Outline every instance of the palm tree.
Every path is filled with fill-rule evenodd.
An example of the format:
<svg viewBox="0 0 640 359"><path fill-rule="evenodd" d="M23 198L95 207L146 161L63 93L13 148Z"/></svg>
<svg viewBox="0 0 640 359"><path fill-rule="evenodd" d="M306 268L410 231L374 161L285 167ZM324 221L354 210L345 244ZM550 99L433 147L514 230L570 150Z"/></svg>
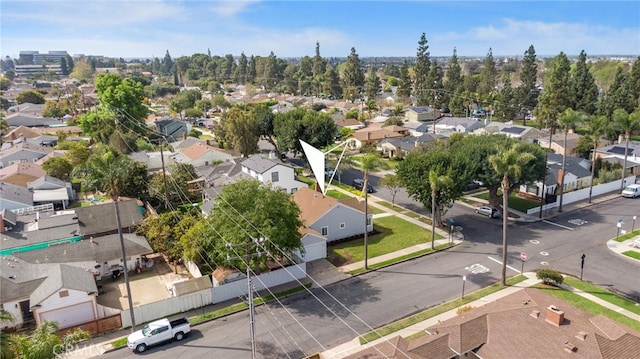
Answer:
<svg viewBox="0 0 640 359"><path fill-rule="evenodd" d="M364 235L364 265L365 269L368 269L368 189L368 176L370 171L374 171L378 168L380 164L380 160L376 154L366 154L360 159L361 164L361 168L363 172L363 181L364 181L362 190L364 195Z"/></svg>
<svg viewBox="0 0 640 359"><path fill-rule="evenodd" d="M625 134L625 152L622 171L621 178L620 192L624 187L624 183L627 161L629 142L631 133L632 133L640 129L640 122L638 113L635 112L629 115L625 110L621 109L616 109L613 114L613 121L616 127L620 130Z"/></svg>
<svg viewBox="0 0 640 359"><path fill-rule="evenodd" d="M593 137L594 143L591 162L591 175L589 192L588 203L591 203L592 196L592 192L594 180L595 172L596 149L597 149L600 136L605 132L607 125L607 120L605 116L598 116L590 120L588 124L588 131L589 135Z"/></svg>
<svg viewBox="0 0 640 359"><path fill-rule="evenodd" d="M581 117L579 113L569 108L568 107L561 115L558 120L558 124L563 128L564 136L564 142L563 146L564 150L562 164L562 169L559 189L560 191L559 207L558 212L562 212L562 208L564 188L564 184L566 164L566 158L568 154L567 143L567 138L569 130L574 128L580 121Z"/></svg>
<svg viewBox="0 0 640 359"><path fill-rule="evenodd" d="M122 256L124 277L126 286L131 322L131 332L135 331L135 320L127 265L126 256L118 203L121 190L127 186L126 180L133 164L131 159L127 155L122 155L110 149L106 149L102 154L98 153L90 156L85 165L77 169L76 174L80 175L83 179L88 189L101 190L106 193L113 202L116 216L116 221Z"/></svg>
<svg viewBox="0 0 640 359"><path fill-rule="evenodd" d="M435 250L435 225L440 216L439 215L439 207L437 204L437 195L442 189L454 186L453 185L453 181L449 176L441 175L434 170L429 170L429 183L431 190L432 217L432 239L431 244L432 250ZM438 209L438 215L435 214Z"/></svg>
<svg viewBox="0 0 640 359"><path fill-rule="evenodd" d="M501 153L492 155L487 159L497 174L502 175L502 181L501 185L503 201L503 237L502 266L502 284L506 285L507 242L508 208L508 199L510 191L510 186L512 182L514 183L518 182L523 173L523 169L527 164L536 159L533 154L521 150L522 144L515 144L511 149Z"/></svg>

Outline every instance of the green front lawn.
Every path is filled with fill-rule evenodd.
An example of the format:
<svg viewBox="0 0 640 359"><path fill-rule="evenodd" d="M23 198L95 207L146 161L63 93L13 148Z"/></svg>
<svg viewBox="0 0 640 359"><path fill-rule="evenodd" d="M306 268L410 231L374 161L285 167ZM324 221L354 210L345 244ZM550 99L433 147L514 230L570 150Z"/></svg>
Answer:
<svg viewBox="0 0 640 359"><path fill-rule="evenodd" d="M640 315L640 307L634 302L619 296L607 290L586 282L581 281L576 278L565 276L563 283L575 288L581 290L629 311Z"/></svg>
<svg viewBox="0 0 640 359"><path fill-rule="evenodd" d="M431 242L431 231L425 229L395 216L389 216L385 217L374 219L374 229L379 233L368 236L368 246L369 258L378 256L420 244ZM330 247L329 260L338 266L364 260L364 253L363 238L337 244ZM435 240L442 238L440 235L436 234Z"/></svg>
<svg viewBox="0 0 640 359"><path fill-rule="evenodd" d="M519 197L514 193L509 196L508 203L508 207L526 213L530 209L540 206L540 202L530 200ZM489 200L489 192L484 192L473 196L480 199ZM502 194L499 190L498 195Z"/></svg>
<svg viewBox="0 0 640 359"><path fill-rule="evenodd" d="M622 254L638 260L640 260L640 253L636 251L626 251L622 253Z"/></svg>
<svg viewBox="0 0 640 359"><path fill-rule="evenodd" d="M541 284L539 284L533 287L543 291L548 294L562 299L574 306L594 316L603 315L609 318L637 331L640 331L640 322L635 320L615 311L602 306L588 299L566 290L560 288Z"/></svg>

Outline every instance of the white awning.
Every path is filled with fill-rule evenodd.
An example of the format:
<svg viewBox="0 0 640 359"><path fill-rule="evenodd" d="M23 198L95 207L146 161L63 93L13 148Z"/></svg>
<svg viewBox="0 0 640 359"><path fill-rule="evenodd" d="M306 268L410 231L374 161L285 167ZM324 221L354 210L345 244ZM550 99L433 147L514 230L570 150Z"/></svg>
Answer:
<svg viewBox="0 0 640 359"><path fill-rule="evenodd" d="M58 188L60 189L40 190L33 190L33 203L39 203L57 201L69 201L69 196L66 188Z"/></svg>

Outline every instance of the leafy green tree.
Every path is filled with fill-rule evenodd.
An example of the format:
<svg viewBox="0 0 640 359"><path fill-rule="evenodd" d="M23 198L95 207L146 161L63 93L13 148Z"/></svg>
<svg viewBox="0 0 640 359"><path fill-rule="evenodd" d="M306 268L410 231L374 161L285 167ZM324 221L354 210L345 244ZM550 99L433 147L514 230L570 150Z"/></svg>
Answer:
<svg viewBox="0 0 640 359"><path fill-rule="evenodd" d="M100 101L100 105L109 108L120 122L134 126L139 125L144 125L143 121L146 117L148 113L147 107L143 105L144 95L144 91L141 84L129 78L122 79L120 76L114 73L107 73L98 75L96 82L97 95Z"/></svg>
<svg viewBox="0 0 640 359"><path fill-rule="evenodd" d="M512 185L521 181L523 177L525 167L529 166L532 162L536 161L536 157L522 148L520 144L517 144L506 151L489 156L488 160L497 174L502 175L502 182L501 186L502 192L503 221L502 225L503 229L502 274L502 285L506 285L507 248L508 244L507 230L508 226L508 198L511 192Z"/></svg>
<svg viewBox="0 0 640 359"><path fill-rule="evenodd" d="M13 349L14 341L11 335L7 333L3 330L0 330L0 358L5 359L12 359L16 357L16 354ZM12 314L4 310L0 310L0 323L3 327L8 324L11 324L15 319Z"/></svg>
<svg viewBox="0 0 640 359"><path fill-rule="evenodd" d="M485 95L495 91L497 75L497 71L494 57L493 56L491 47L489 50L485 58L483 66L481 72L480 77L479 92Z"/></svg>
<svg viewBox="0 0 640 359"><path fill-rule="evenodd" d="M577 62L572 72L572 83L576 101L574 107L575 110L590 115L594 114L597 109L598 97L598 88L588 66L586 53L583 49L580 54Z"/></svg>
<svg viewBox="0 0 640 359"><path fill-rule="evenodd" d="M201 217L196 210L186 211L173 211L161 213L155 216L149 216L145 218L137 230L137 233L145 236L154 251L160 253L165 253L172 258L182 258L183 254L183 250L181 242L181 238L189 229L194 224L198 222Z"/></svg>
<svg viewBox="0 0 640 359"><path fill-rule="evenodd" d="M72 167L80 166L84 165L91 154L91 150L86 142L82 141L64 141L59 143L57 147L59 149L66 149L65 158L68 160Z"/></svg>
<svg viewBox="0 0 640 359"><path fill-rule="evenodd" d="M509 73L503 73L503 86L500 92L499 96L500 100L496 107L496 114L498 118L505 122L513 120L519 111L516 101L517 101L515 92L511 85Z"/></svg>
<svg viewBox="0 0 640 359"><path fill-rule="evenodd" d="M342 75L342 85L345 98L352 100L359 98L365 82L365 77L360 60L355 48L351 48L351 52L344 64Z"/></svg>
<svg viewBox="0 0 640 359"><path fill-rule="evenodd" d="M275 115L273 111L266 104L262 103L263 104L257 104L251 108L252 116L256 121L258 129L259 137L269 142L274 148L276 153L280 153L281 152L278 147L275 135L274 128Z"/></svg>
<svg viewBox="0 0 640 359"><path fill-rule="evenodd" d="M562 52L553 59L552 64L548 78L545 84L544 91L540 97L540 101L538 106L535 111L536 118L543 124L546 124L553 134L556 130L558 116L567 108L571 107L575 100L571 84L570 69L570 64L566 55Z"/></svg>
<svg viewBox="0 0 640 359"><path fill-rule="evenodd" d="M395 207L395 198L398 192L403 186L402 182L400 178L397 174L388 174L380 179L379 184L385 187L390 192L392 199L392 207Z"/></svg>
<svg viewBox="0 0 640 359"><path fill-rule="evenodd" d="M365 82L365 96L370 100L374 101L378 96L381 90L381 86L380 79L376 73L375 66L370 66Z"/></svg>
<svg viewBox="0 0 640 359"><path fill-rule="evenodd" d="M413 91L417 99L417 106L424 106L428 105L431 98L431 92L428 90L432 88L433 84L429 79L429 70L431 66L429 48L425 33L422 33L418 44L416 58L416 62L414 66Z"/></svg>
<svg viewBox="0 0 640 359"><path fill-rule="evenodd" d="M294 154L301 153L302 149L299 140L303 140L312 146L318 148L322 148L334 142L335 135L337 131L336 125L329 115L313 111L308 111L301 108L283 113L277 113L274 122L274 133L277 139L278 147L281 150L292 150Z"/></svg>
<svg viewBox="0 0 640 359"><path fill-rule="evenodd" d="M338 72L332 67L328 67L323 77L324 79L324 85L323 83L324 92L330 96L336 99L342 98L342 88L340 84L340 80Z"/></svg>
<svg viewBox="0 0 640 359"><path fill-rule="evenodd" d="M9 89L12 83L12 81L6 77L4 76L0 76L0 91L5 91Z"/></svg>
<svg viewBox="0 0 640 359"><path fill-rule="evenodd" d="M406 101L410 98L411 92L411 79L409 73L409 67L408 63L405 59L400 69L400 82L398 86L397 92L397 96L400 101Z"/></svg>
<svg viewBox="0 0 640 359"><path fill-rule="evenodd" d="M45 172L50 176L66 181L70 179L70 175L73 169L73 167L69 161L65 158L61 157L52 157L43 162L42 167Z"/></svg>
<svg viewBox="0 0 640 359"><path fill-rule="evenodd" d="M267 268L266 261L282 261L297 251L303 251L299 229L302 225L299 208L287 193L262 184L256 180L248 179L225 186L216 199L216 203L206 221L191 227L181 239L187 258L198 261L206 261L211 269L218 265L227 264L244 271L248 263L253 271L258 272ZM259 246L259 251L266 255L253 257L249 260L238 258L256 252ZM258 244L254 244L254 239L265 239Z"/></svg>
<svg viewBox="0 0 640 359"><path fill-rule="evenodd" d="M232 148L236 149L246 157L250 156L258 151L258 142L260 135L258 123L252 115L251 110L243 106L235 106L226 113L226 120L225 124L226 128L227 139Z"/></svg>
<svg viewBox="0 0 640 359"><path fill-rule="evenodd" d="M527 111L533 110L538 104L539 91L537 85L537 73L538 69L536 56L534 48L532 44L524 54L523 60L523 64L520 70L520 76L521 86L519 87L517 92L520 105ZM526 117L523 122L523 125L526 125Z"/></svg>
<svg viewBox="0 0 640 359"><path fill-rule="evenodd" d="M564 142L563 146L564 150L562 165L562 172L560 178L560 185L558 186L559 194L559 207L558 212L562 212L563 196L564 191L566 166L566 157L568 156L567 141L567 137L570 130L574 129L580 123L582 119L582 115L570 108L568 108L563 111L558 120L559 126L563 129L564 137Z"/></svg>
<svg viewBox="0 0 640 359"><path fill-rule="evenodd" d="M431 206L432 220L432 239L431 244L432 250L435 250L435 233L436 217L436 213L438 213L438 194L444 190L449 188L453 188L453 180L449 177L445 175L441 175L434 170L429 170L429 185L431 188ZM442 223L441 218L437 222Z"/></svg>
<svg viewBox="0 0 640 359"><path fill-rule="evenodd" d="M418 148L408 154L398 166L396 172L405 186L406 190L410 197L421 203L430 212L433 208L432 199L433 189L429 180L430 171L434 171L439 176L446 176L450 178L460 178L463 174L460 167L454 165L454 154L442 145L437 144ZM442 216L446 208L450 208L455 200L462 194L461 188L452 187L444 188L444 186L437 189L436 209L432 216L435 223L441 225Z"/></svg>
<svg viewBox="0 0 640 359"><path fill-rule="evenodd" d="M77 61L74 66L73 71L69 74L70 78L76 79L82 82L88 83L92 81L95 74L95 68L93 68L89 62L85 61Z"/></svg>
<svg viewBox="0 0 640 359"><path fill-rule="evenodd" d="M444 82L444 93L441 99L441 103L447 104L448 107L452 109L457 109L458 105L456 102L451 103L457 96L452 95L457 94L462 91L463 83L463 78L461 66L458 59L457 52L456 48L454 48L452 57L450 58L448 66L447 65L446 79Z"/></svg>
<svg viewBox="0 0 640 359"><path fill-rule="evenodd" d="M9 128L9 126L7 120L6 120L4 112L0 111L0 144L4 143L3 142L3 138Z"/></svg>
<svg viewBox="0 0 640 359"><path fill-rule="evenodd" d="M46 321L38 325L30 336L16 335L12 335L13 347L15 350L15 356L19 358L30 359L52 359L64 353L67 347L71 347L78 342L91 338L90 332L80 329L76 329L61 338L58 335L58 328L55 322Z"/></svg>
<svg viewBox="0 0 640 359"><path fill-rule="evenodd" d="M247 80L248 62L246 55L242 52L238 61L238 65L236 69L234 77L235 77L235 81L240 84L245 84Z"/></svg>
<svg viewBox="0 0 640 359"><path fill-rule="evenodd" d="M632 134L640 130L640 114L636 112L629 114L623 109L616 109L613 114L613 122L615 127L622 132L625 136L625 153L622 170L620 189L621 192L624 187L625 183L624 182L625 177L627 168L627 160L629 145L630 138Z"/></svg>
<svg viewBox="0 0 640 359"><path fill-rule="evenodd" d="M16 97L16 101L18 104L27 103L40 104L44 104L45 100L44 96L40 93L34 90L27 90L20 92Z"/></svg>

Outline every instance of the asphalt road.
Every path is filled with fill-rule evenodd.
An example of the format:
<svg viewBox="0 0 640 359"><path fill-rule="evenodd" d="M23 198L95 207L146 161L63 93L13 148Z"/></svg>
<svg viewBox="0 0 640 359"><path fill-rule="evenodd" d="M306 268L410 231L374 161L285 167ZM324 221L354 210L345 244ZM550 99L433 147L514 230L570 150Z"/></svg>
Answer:
<svg viewBox="0 0 640 359"><path fill-rule="evenodd" d="M274 303L257 308L256 321L256 342L258 357L271 358L298 358L336 346L372 329L432 306L454 299L462 294L462 276L466 277L465 291L470 292L500 280L502 234L501 221L477 215L471 208L456 205L448 213L463 230L465 241L454 249L388 267L319 289L287 298L281 305ZM640 301L640 265L636 262L614 254L606 248L606 240L617 235L616 223L622 218L625 222L622 229L631 230L633 214L639 210L640 200L617 198L596 205L558 215L552 221L532 223L511 223L508 227L508 277L517 274L522 266L520 252L527 252L528 261L523 264L526 272L547 266L579 277L582 253L586 255L583 278ZM249 337L248 313L244 312L197 326L192 335L180 343L172 343L149 350L141 355L151 355L155 358L195 358L199 357L242 358L250 357L251 345ZM108 358L135 357L128 349L103 355ZM348 184L358 173L346 173L341 179ZM373 195L384 197L383 189L375 185L378 178L371 178L378 192Z"/></svg>

